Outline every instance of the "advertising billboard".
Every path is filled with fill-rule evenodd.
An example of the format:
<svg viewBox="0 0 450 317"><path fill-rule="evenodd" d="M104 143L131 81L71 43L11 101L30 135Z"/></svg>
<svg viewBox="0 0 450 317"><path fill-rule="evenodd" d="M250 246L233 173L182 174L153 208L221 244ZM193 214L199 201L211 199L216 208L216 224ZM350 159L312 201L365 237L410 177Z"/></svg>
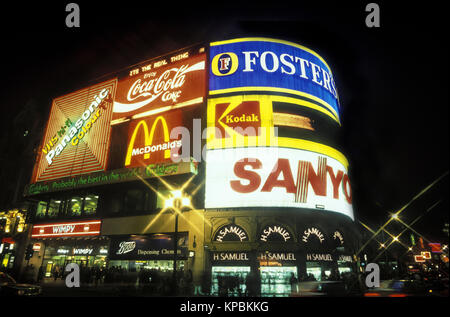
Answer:
<svg viewBox="0 0 450 317"><path fill-rule="evenodd" d="M321 56L313 51L300 45L286 41L264 38L242 38L210 43L209 95L213 96L220 94L236 92L250 92L261 91L286 94L292 95L309 101L322 108L338 121L340 116L339 102L335 82L330 68Z"/></svg>
<svg viewBox="0 0 450 317"><path fill-rule="evenodd" d="M340 125L337 121L325 120L326 112L316 105L304 100L283 96L259 94L240 94L231 96L212 98L208 98L207 111L207 149L214 149L253 146L273 146L292 147L309 150L322 148L321 152L326 153L325 147L339 148L338 138Z"/></svg>
<svg viewBox="0 0 450 317"><path fill-rule="evenodd" d="M125 167L141 166L155 163L168 162L174 161L174 158L179 156L182 145L182 140L181 135L177 135L176 138L170 135L173 128L179 127L183 126L183 114L181 110L174 110L132 121L129 126L127 145L127 149L125 159Z"/></svg>
<svg viewBox="0 0 450 317"><path fill-rule="evenodd" d="M113 117L112 124L121 123L125 118L134 119L166 111L171 109L185 107L203 102L206 91L206 53L195 54L191 51L187 51L173 56L169 56L145 62L138 66L134 67L119 77L117 92L114 102Z"/></svg>
<svg viewBox="0 0 450 317"><path fill-rule="evenodd" d="M331 211L343 214L354 220L352 205L352 192L347 167L337 160L326 155L308 151L286 148L273 148L250 147L246 148L208 150L207 155L205 193L205 208L261 207L292 207Z"/></svg>
<svg viewBox="0 0 450 317"><path fill-rule="evenodd" d="M33 238L65 237L88 236L95 236L100 235L101 220L90 220L88 221L76 221L61 223L57 223L34 225L32 229L31 236Z"/></svg>
<svg viewBox="0 0 450 317"><path fill-rule="evenodd" d="M33 174L32 182L42 181L106 170L107 159L110 137L110 123L112 115L112 109L116 86L116 78L77 91L61 97L54 99L41 148Z"/></svg>
<svg viewBox="0 0 450 317"><path fill-rule="evenodd" d="M174 249L173 236L168 234L154 234L150 235L144 235L112 236L111 239L109 251L109 259L114 260L172 260L174 257ZM187 258L188 252L188 234L185 232L180 232L178 238L177 257L183 258Z"/></svg>

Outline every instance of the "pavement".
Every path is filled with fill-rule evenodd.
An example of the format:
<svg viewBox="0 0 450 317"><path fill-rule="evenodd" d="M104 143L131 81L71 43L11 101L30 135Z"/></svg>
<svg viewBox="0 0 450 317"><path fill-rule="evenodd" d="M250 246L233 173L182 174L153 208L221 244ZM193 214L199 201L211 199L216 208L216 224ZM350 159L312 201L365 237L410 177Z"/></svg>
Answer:
<svg viewBox="0 0 450 317"><path fill-rule="evenodd" d="M39 284L42 288L42 296L47 297L98 297L111 297L144 296L146 295L137 285L133 284L120 283L112 284L105 284L101 283L97 285L93 284L85 284L81 283L79 287L74 287L70 288L65 285L65 281L61 279L53 280L55 279L45 279Z"/></svg>

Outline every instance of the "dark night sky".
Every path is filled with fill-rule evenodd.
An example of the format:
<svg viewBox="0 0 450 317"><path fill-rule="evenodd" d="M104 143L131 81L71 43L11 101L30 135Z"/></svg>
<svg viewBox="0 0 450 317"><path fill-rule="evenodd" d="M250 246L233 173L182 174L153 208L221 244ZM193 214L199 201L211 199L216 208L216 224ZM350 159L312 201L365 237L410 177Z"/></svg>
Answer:
<svg viewBox="0 0 450 317"><path fill-rule="evenodd" d="M365 23L367 1L326 2L316 1L267 2L261 1L226 1L207 6L190 2L180 6L168 1L156 6L151 1L99 2L76 1L81 7L81 29L65 28L65 6L69 1L45 4L33 2L26 5L22 3L1 9L1 18L3 74L2 85L3 109L9 109L2 116L2 126L8 128L2 137L2 146L9 149L15 141L13 119L27 105L37 110L33 116L26 116L21 119L31 129L30 134L42 133L53 98L86 86L102 76L150 58L200 42L246 36L266 36L292 41L309 47L324 57L332 69L340 96L343 128L343 142L350 165L355 211L357 218L372 224L384 222L390 213L399 209L424 188L448 170L448 51L445 47L446 37L442 37L446 22L445 9L406 2L378 1L381 11L381 28L366 28ZM448 221L448 175L404 212L404 221L409 222L441 198L441 203L419 222L416 228L430 238L439 239L443 221ZM2 159L11 160L15 151L11 150L3 152Z"/></svg>

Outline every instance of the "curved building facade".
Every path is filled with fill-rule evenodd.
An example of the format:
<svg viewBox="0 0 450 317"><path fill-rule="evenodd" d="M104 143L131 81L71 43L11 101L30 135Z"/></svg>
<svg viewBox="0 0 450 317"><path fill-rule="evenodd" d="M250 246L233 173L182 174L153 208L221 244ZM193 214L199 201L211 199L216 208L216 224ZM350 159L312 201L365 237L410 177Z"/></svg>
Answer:
<svg viewBox="0 0 450 317"><path fill-rule="evenodd" d="M193 284L214 295L224 295L224 285L236 295L289 296L293 291L294 280L324 280L355 270L353 256L357 244L347 160L339 144L341 122L338 93L330 67L316 52L297 44L268 38L241 38L197 45L150 60L120 72L94 85L54 99L49 118L31 181L25 190L25 197L36 201L30 242L40 251L29 261L38 269L41 265L46 276L51 276L56 268L74 262L89 267L126 269L130 280L138 279L142 270L158 271L162 280L171 278L173 270L193 275Z"/></svg>
<svg viewBox="0 0 450 317"><path fill-rule="evenodd" d="M243 290L247 289L246 280L258 281L260 288L246 292L270 296L288 296L292 290L291 280L320 280L329 279L353 270L353 260L355 236L353 225L352 193L348 173L348 162L340 147L338 136L341 123L338 94L330 67L317 53L300 45L279 40L262 38L242 38L212 43L210 49L209 92L207 108L207 124L211 131L207 137L205 199L205 216L210 226L204 237L208 252L206 268L211 268L213 292L219 292L219 279L228 276L238 276Z"/></svg>

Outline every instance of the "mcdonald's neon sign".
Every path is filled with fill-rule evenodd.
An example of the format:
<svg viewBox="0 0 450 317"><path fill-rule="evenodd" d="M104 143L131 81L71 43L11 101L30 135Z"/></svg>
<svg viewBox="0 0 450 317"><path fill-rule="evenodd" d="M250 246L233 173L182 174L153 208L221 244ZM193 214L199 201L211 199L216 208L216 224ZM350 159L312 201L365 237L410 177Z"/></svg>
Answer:
<svg viewBox="0 0 450 317"><path fill-rule="evenodd" d="M173 149L180 148L182 144L181 140L170 140L170 130L172 124L181 124L181 112L176 112L173 114L159 115L151 121L152 118L147 118L139 121L135 126L131 126L132 131L129 141L125 161L125 166L128 167L131 165L132 158L143 155L143 160L147 161L156 156L162 160L166 160L171 158L171 150ZM138 138L139 132L142 128L143 136L144 137ZM163 152L163 156L155 154ZM150 162L154 163L157 162L153 160Z"/></svg>

